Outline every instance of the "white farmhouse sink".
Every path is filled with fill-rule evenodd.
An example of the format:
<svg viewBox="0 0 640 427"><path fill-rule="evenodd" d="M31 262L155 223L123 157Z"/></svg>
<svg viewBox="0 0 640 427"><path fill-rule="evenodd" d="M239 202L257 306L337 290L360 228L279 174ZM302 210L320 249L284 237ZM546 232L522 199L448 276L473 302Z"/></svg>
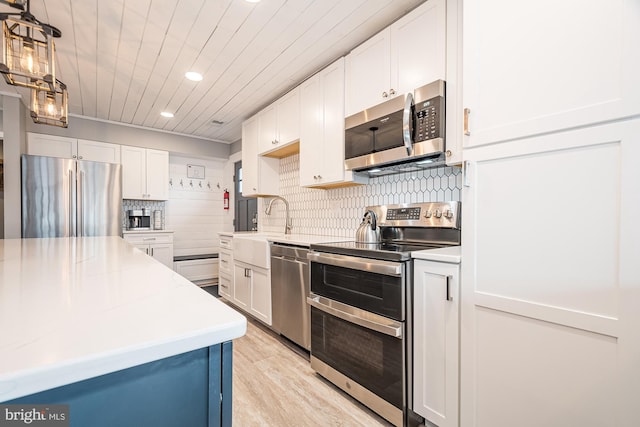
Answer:
<svg viewBox="0 0 640 427"><path fill-rule="evenodd" d="M242 236L234 235L233 242L233 253L234 261L238 261L266 269L270 269L270 252L269 243L266 236Z"/></svg>

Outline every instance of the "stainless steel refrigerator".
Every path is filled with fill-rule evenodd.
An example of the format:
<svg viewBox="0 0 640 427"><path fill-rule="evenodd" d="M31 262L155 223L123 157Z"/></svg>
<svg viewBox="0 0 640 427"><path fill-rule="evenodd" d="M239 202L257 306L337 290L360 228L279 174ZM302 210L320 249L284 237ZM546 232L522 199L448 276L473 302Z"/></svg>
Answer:
<svg viewBox="0 0 640 427"><path fill-rule="evenodd" d="M121 165L89 161L27 155L23 155L21 164L22 170L22 238L120 235L122 226L122 178Z"/></svg>

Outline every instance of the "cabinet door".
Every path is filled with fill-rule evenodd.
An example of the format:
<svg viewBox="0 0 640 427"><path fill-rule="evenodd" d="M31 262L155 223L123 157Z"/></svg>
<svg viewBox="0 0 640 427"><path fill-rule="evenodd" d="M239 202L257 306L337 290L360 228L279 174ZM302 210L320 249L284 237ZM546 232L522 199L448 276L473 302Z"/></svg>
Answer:
<svg viewBox="0 0 640 427"><path fill-rule="evenodd" d="M106 143L102 142L78 139L77 142L77 151L78 159L98 162L113 163L119 164L121 160L121 146L117 144Z"/></svg>
<svg viewBox="0 0 640 427"><path fill-rule="evenodd" d="M146 149L146 193L148 199L157 200L168 200L169 190L169 154L165 151Z"/></svg>
<svg viewBox="0 0 640 427"><path fill-rule="evenodd" d="M318 184L318 176L321 175L324 162L323 157L324 127L323 99L320 84L320 75L317 74L301 84L301 96L304 101L301 105L300 113L301 119L300 152L300 186L312 186ZM344 116L341 121L344 123Z"/></svg>
<svg viewBox="0 0 640 427"><path fill-rule="evenodd" d="M243 122L242 129L242 196L248 197L259 193L258 188L258 140L259 136L258 129L258 117L255 116L250 119Z"/></svg>
<svg viewBox="0 0 640 427"><path fill-rule="evenodd" d="M430 0L396 22L390 28L391 45L390 43L391 87L399 94L412 92L417 88L438 79L445 79L446 43L446 0Z"/></svg>
<svg viewBox="0 0 640 427"><path fill-rule="evenodd" d="M390 95L390 30L387 28L353 50L346 58L346 116L349 116L389 99Z"/></svg>
<svg viewBox="0 0 640 427"><path fill-rule="evenodd" d="M173 244L153 244L149 246L150 250L150 256L151 256L173 270Z"/></svg>
<svg viewBox="0 0 640 427"><path fill-rule="evenodd" d="M270 271L261 269L253 268L250 273L251 291L250 298L250 311L254 316L268 325L272 325L272 311L271 290Z"/></svg>
<svg viewBox="0 0 640 427"><path fill-rule="evenodd" d="M279 192L279 159L259 156L257 153L258 141L258 117L254 117L244 122L243 121L242 158L243 187L242 192L243 196L248 197L262 195L277 195Z"/></svg>
<svg viewBox="0 0 640 427"><path fill-rule="evenodd" d="M251 270L243 265L235 262L234 269L233 301L233 302L242 309L248 312L250 311L250 297L251 289L250 274Z"/></svg>
<svg viewBox="0 0 640 427"><path fill-rule="evenodd" d="M465 148L521 138L636 115L640 112L640 87L637 77L640 73L640 56L637 51L640 40L640 3L636 0L620 0L585 2L578 0L558 2L551 0L538 1L525 8L504 0L464 0L464 107L469 109L469 135L464 140Z"/></svg>
<svg viewBox="0 0 640 427"><path fill-rule="evenodd" d="M517 425L523 427L547 425L564 426L640 425L636 396L640 395L640 373L637 356L640 352L637 328L640 323L640 298L630 296L640 295L640 265L638 261L640 234L640 169L636 166L640 153L640 119L552 134L513 142L465 150L466 172L463 194L462 298L461 425L480 427Z"/></svg>
<svg viewBox="0 0 640 427"><path fill-rule="evenodd" d="M278 144L277 125L277 112L276 105L275 103L262 110L258 115L258 126L257 149L254 154L258 153L260 154L276 149Z"/></svg>
<svg viewBox="0 0 640 427"><path fill-rule="evenodd" d="M298 86L277 101L277 114L278 146L284 145L300 139L300 90Z"/></svg>
<svg viewBox="0 0 640 427"><path fill-rule="evenodd" d="M421 260L415 260L414 295L413 397L414 411L440 427L458 427L459 383L459 265Z"/></svg>
<svg viewBox="0 0 640 427"><path fill-rule="evenodd" d="M345 68L344 59L340 59L322 71L320 75L321 79L321 87L323 102L323 112L324 122L323 143L321 147L322 156L317 157L323 162L318 162L321 167L319 174L319 182L324 183L344 182L346 177L351 180L352 172L346 172L344 165L344 153L345 123L344 106Z"/></svg>
<svg viewBox="0 0 640 427"><path fill-rule="evenodd" d="M146 192L146 154L144 148L128 146L121 146L122 182L123 187L122 192L123 199L141 199L145 198Z"/></svg>
<svg viewBox="0 0 640 427"><path fill-rule="evenodd" d="M34 133L27 133L27 154L31 155L75 159L77 158L77 139Z"/></svg>

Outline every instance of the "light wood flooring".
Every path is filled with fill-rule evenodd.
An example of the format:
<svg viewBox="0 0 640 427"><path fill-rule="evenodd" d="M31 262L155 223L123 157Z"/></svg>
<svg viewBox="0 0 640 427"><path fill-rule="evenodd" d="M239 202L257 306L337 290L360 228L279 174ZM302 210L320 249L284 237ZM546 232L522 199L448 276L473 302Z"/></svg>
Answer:
<svg viewBox="0 0 640 427"><path fill-rule="evenodd" d="M245 427L258 426L263 427L314 426L370 427L381 426L388 427L392 425L315 373L310 367L307 353L293 344L257 322L248 321L247 334L233 342L233 426Z"/></svg>

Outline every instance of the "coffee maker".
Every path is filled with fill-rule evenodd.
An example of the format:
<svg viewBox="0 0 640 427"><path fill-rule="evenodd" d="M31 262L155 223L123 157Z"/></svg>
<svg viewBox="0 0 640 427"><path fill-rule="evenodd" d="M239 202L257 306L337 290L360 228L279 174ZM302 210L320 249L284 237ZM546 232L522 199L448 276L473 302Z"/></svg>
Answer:
<svg viewBox="0 0 640 427"><path fill-rule="evenodd" d="M148 208L142 208L144 209L130 210L127 211L127 230L151 230L151 210Z"/></svg>

